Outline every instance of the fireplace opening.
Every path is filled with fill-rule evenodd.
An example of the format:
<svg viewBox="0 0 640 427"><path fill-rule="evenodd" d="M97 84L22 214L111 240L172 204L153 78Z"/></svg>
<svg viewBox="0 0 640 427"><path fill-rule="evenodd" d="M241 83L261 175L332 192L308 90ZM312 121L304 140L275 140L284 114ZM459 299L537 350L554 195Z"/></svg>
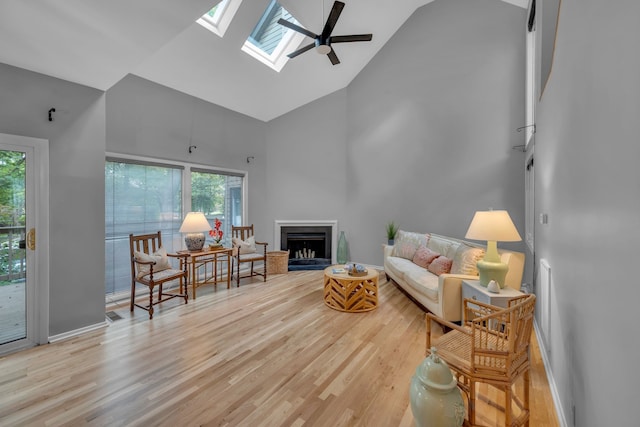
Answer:
<svg viewBox="0 0 640 427"><path fill-rule="evenodd" d="M331 258L332 228L329 226L283 226L281 229L281 250L289 250L289 270L317 270L325 268L331 264Z"/></svg>

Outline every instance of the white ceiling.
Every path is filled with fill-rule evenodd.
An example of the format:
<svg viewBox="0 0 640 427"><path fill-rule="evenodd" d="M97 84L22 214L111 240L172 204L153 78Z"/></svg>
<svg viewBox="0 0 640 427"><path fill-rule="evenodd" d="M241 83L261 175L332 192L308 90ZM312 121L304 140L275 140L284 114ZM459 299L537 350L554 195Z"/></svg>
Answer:
<svg viewBox="0 0 640 427"><path fill-rule="evenodd" d="M346 5L334 30L333 35L373 33L372 42L344 43L333 47L342 62L334 67L327 57L311 51L289 61L279 73L239 50L268 4L270 0L243 0L223 39L194 22L221 0L3 0L0 4L0 62L103 90L107 90L130 73L263 121L267 121L348 85L395 32L417 8L434 0L344 0ZM312 32L319 33L334 0L279 0L281 4ZM529 0L503 0L520 7L526 7ZM304 45L312 40L305 38Z"/></svg>

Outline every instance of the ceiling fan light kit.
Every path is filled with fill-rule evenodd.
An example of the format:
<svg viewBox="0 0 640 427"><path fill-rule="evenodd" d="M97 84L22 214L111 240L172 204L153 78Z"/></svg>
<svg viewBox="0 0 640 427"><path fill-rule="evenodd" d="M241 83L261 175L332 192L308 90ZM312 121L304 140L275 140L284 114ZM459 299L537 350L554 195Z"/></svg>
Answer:
<svg viewBox="0 0 640 427"><path fill-rule="evenodd" d="M335 1L323 29L322 34L315 34L308 30L282 18L278 20L279 24L291 29L313 39L314 43L306 45L287 55L289 58L293 58L315 47L316 52L328 56L333 65L341 63L331 45L335 43L370 41L372 40L372 34L349 35L341 36L330 36L346 3Z"/></svg>
<svg viewBox="0 0 640 427"><path fill-rule="evenodd" d="M321 44L317 42L316 43L316 52L320 54L324 55L328 54L331 50L331 47L325 44Z"/></svg>

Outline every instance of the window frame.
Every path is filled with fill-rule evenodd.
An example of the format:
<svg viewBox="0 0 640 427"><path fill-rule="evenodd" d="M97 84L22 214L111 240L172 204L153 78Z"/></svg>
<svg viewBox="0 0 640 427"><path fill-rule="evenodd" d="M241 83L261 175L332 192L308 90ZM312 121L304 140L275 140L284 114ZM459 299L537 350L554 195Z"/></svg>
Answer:
<svg viewBox="0 0 640 427"><path fill-rule="evenodd" d="M254 34L272 12L275 7L285 8L276 0L272 0L269 4L254 27L251 33L242 46L241 50L277 72L280 72L289 59L285 52L293 51L299 47L306 36L288 28L285 28L282 38L270 55L252 42ZM293 17L294 21L297 25L302 25Z"/></svg>
<svg viewBox="0 0 640 427"><path fill-rule="evenodd" d="M195 21L202 26L220 37L224 37L225 34L239 7L243 0L223 0L216 5L219 7L213 17L209 17L208 13L213 7Z"/></svg>
<svg viewBox="0 0 640 427"><path fill-rule="evenodd" d="M248 216L248 172L246 171L227 168L204 164L170 160L111 152L107 152L105 156L105 167L107 162L122 162L150 166L175 168L182 170L182 186L181 190L182 218L191 210L191 172L193 171L242 177L241 193L242 203L241 221L244 225ZM114 293L108 293L105 286L105 295L106 300L117 300L129 295L129 291L118 291L114 289ZM105 285L107 277L105 273ZM106 209L104 214L106 220Z"/></svg>

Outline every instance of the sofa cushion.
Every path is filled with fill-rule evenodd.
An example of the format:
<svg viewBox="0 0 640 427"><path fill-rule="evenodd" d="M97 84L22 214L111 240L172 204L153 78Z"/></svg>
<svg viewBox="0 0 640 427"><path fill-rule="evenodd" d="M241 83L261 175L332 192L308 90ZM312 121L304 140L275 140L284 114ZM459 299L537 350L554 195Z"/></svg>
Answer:
<svg viewBox="0 0 640 427"><path fill-rule="evenodd" d="M451 268L451 273L456 274L461 274L477 276L479 274L477 268L477 262L484 257L485 251L483 248L473 247L461 242L456 251Z"/></svg>
<svg viewBox="0 0 640 427"><path fill-rule="evenodd" d="M411 261L404 258L398 257L390 256L385 258L384 267L386 271L390 271L392 275L400 279L404 279L405 272L415 269L420 268Z"/></svg>
<svg viewBox="0 0 640 427"><path fill-rule="evenodd" d="M450 240L438 235L431 235L426 246L430 249L441 254L441 255L446 257L452 259L458 246L458 242Z"/></svg>
<svg viewBox="0 0 640 427"><path fill-rule="evenodd" d="M435 302L438 302L438 292L439 280L437 276L421 268L418 269L413 269L405 274L405 283L417 292Z"/></svg>
<svg viewBox="0 0 640 427"><path fill-rule="evenodd" d="M444 256L439 256L429 264L427 268L430 272L438 276L442 274L449 273L451 269L452 263L451 259Z"/></svg>
<svg viewBox="0 0 640 427"><path fill-rule="evenodd" d="M402 230L398 230L394 243L392 255L398 257L404 258L412 261L416 251L421 245L426 246L428 239L427 235L423 233L407 232Z"/></svg>
<svg viewBox="0 0 640 427"><path fill-rule="evenodd" d="M412 260L413 263L426 269L430 263L436 258L441 255L439 253L434 251L430 249L425 246L421 245L416 251Z"/></svg>

